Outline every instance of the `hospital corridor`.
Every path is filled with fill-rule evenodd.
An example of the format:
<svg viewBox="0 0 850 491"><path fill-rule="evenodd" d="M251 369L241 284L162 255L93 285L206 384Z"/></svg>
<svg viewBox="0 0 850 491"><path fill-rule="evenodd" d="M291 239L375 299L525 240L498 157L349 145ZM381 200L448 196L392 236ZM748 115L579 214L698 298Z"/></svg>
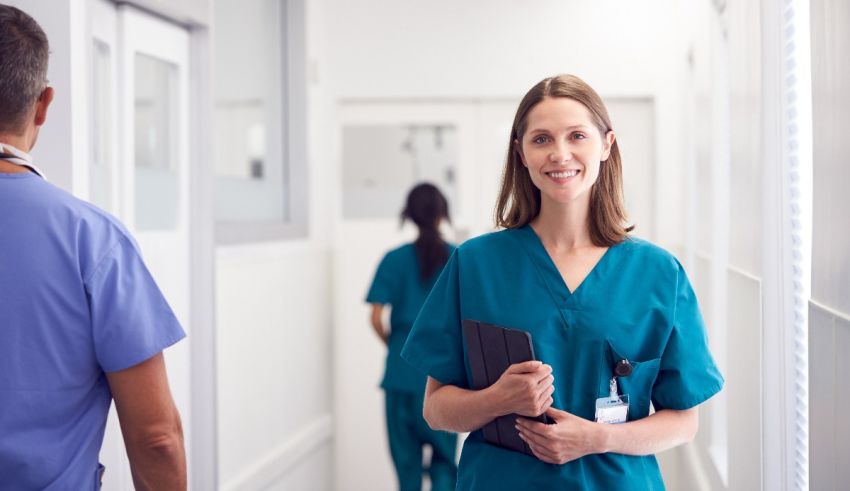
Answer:
<svg viewBox="0 0 850 491"><path fill-rule="evenodd" d="M238 491L540 490L811 491L850 489L850 385L846 371L850 342L850 0L0 0L0 463L0 490L61 489L175 489ZM182 438L172 472L145 459L144 448L163 447L157 436Z"/></svg>

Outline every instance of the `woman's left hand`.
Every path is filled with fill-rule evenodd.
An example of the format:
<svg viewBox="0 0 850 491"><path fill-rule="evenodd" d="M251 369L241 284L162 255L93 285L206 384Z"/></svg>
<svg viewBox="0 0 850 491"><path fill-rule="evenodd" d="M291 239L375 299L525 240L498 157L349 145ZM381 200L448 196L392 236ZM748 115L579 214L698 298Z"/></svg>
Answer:
<svg viewBox="0 0 850 491"><path fill-rule="evenodd" d="M535 456L542 461L553 464L563 464L592 453L598 453L600 442L602 426L564 411L549 407L545 414L555 422L547 425L530 419L519 417L516 425L520 436L529 446Z"/></svg>

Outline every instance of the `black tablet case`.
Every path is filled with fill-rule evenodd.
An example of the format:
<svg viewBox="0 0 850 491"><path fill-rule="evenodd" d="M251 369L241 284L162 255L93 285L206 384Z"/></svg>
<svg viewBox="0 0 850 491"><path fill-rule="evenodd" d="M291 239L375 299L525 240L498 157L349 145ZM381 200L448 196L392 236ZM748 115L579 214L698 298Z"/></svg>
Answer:
<svg viewBox="0 0 850 491"><path fill-rule="evenodd" d="M472 388L476 390L484 389L495 383L511 364L534 360L534 355L530 332L506 328L495 325L472 320L463 320L463 328L472 378ZM482 429L485 440L490 443L511 450L533 455L527 444L520 437L514 425L518 414L509 414L498 418L485 425ZM534 419L549 424L548 419L544 414Z"/></svg>

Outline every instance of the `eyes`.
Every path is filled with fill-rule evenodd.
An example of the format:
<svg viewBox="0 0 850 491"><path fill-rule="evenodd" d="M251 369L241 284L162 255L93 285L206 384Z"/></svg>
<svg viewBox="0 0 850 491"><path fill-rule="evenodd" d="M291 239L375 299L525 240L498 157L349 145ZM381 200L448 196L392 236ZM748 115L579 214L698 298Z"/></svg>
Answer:
<svg viewBox="0 0 850 491"><path fill-rule="evenodd" d="M543 145L553 140L549 135L545 134L541 134L532 138L531 142L538 145ZM570 133L569 138L572 140L576 140L580 141L586 139L587 135L585 133L578 131Z"/></svg>

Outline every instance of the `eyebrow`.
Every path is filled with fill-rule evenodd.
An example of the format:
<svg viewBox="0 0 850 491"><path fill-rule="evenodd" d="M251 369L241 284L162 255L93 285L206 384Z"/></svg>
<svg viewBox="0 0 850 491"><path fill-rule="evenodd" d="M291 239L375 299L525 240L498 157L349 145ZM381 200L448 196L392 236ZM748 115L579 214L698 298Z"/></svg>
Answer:
<svg viewBox="0 0 850 491"><path fill-rule="evenodd" d="M591 128L591 126L586 125L582 124L579 124L575 125L568 126L564 129L569 130L584 129ZM549 132L549 130L541 128L536 129L527 130L529 134L537 132Z"/></svg>

